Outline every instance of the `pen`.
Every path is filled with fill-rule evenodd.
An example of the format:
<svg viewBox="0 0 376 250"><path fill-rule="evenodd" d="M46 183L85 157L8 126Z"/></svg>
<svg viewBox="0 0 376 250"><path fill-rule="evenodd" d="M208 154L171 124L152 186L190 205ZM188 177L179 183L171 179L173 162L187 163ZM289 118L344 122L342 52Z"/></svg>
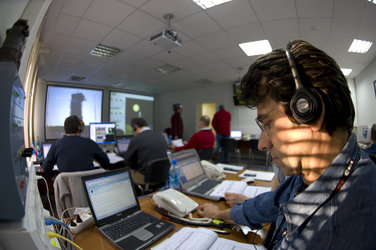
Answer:
<svg viewBox="0 0 376 250"><path fill-rule="evenodd" d="M237 172L237 170L230 168L226 167L222 168L225 170Z"/></svg>
<svg viewBox="0 0 376 250"><path fill-rule="evenodd" d="M256 177L256 174L245 173L244 176L252 177Z"/></svg>

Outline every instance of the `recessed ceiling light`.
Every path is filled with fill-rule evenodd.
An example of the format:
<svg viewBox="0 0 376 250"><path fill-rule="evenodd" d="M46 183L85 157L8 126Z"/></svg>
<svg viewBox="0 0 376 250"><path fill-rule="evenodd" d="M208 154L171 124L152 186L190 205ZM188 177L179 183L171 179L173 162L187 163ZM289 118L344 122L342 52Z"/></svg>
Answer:
<svg viewBox="0 0 376 250"><path fill-rule="evenodd" d="M246 54L248 56L260 55L268 53L272 51L271 45L270 44L268 40L259 40L261 41L256 41L239 44L239 45L241 48Z"/></svg>
<svg viewBox="0 0 376 250"><path fill-rule="evenodd" d="M89 53L92 55L102 57L106 57L113 58L117 56L120 52L120 49L118 48L105 45L101 44L99 44Z"/></svg>
<svg viewBox="0 0 376 250"><path fill-rule="evenodd" d="M70 80L75 81L82 81L86 79L86 77L82 76L76 76L72 75L70 78Z"/></svg>
<svg viewBox="0 0 376 250"><path fill-rule="evenodd" d="M352 71L352 69L345 68L341 68L341 70L345 76L348 76Z"/></svg>
<svg viewBox="0 0 376 250"><path fill-rule="evenodd" d="M223 3L231 1L232 0L191 0L202 8L205 9L213 7L217 5L223 4Z"/></svg>
<svg viewBox="0 0 376 250"><path fill-rule="evenodd" d="M348 48L348 52L359 53L366 53L372 45L372 42L368 41L354 39L349 49Z"/></svg>
<svg viewBox="0 0 376 250"><path fill-rule="evenodd" d="M180 70L180 68L169 64L165 64L160 66L156 68L155 67L156 71L157 71L163 74L169 74Z"/></svg>

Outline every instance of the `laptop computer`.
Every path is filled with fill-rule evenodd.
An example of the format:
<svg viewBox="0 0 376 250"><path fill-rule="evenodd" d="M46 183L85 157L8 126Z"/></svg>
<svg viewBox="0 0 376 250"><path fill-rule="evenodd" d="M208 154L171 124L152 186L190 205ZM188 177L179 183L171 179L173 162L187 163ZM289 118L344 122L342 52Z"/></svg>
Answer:
<svg viewBox="0 0 376 250"><path fill-rule="evenodd" d="M123 155L127 152L131 138L129 137L125 137L123 138L117 138L117 143L118 153L119 155Z"/></svg>
<svg viewBox="0 0 376 250"><path fill-rule="evenodd" d="M83 184L86 195L94 220L95 224L103 235L108 238L111 242L122 249L141 249L151 244L166 234L173 229L174 225L161 219L159 219L141 210L137 199L129 171L126 167L119 169L82 177ZM128 227L131 227L125 232L121 232Z"/></svg>
<svg viewBox="0 0 376 250"><path fill-rule="evenodd" d="M182 192L207 199L216 201L221 198L218 197L209 196L222 181L209 178L206 174L198 155L195 149L189 149L174 153L169 155L170 160L175 159L177 160L177 165L180 169L180 184Z"/></svg>

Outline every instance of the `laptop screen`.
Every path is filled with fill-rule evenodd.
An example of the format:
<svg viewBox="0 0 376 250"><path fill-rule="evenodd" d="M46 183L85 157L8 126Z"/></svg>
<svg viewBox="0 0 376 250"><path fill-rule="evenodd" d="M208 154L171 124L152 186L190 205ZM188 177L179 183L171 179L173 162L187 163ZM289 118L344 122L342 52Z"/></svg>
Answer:
<svg viewBox="0 0 376 250"><path fill-rule="evenodd" d="M118 138L117 141L117 145L119 154L121 154L127 152L131 138Z"/></svg>
<svg viewBox="0 0 376 250"><path fill-rule="evenodd" d="M109 171L96 175L83 177L85 187L88 197L89 203L92 209L94 217L97 221L102 220L115 215L119 215L126 210L133 208L138 207L138 203L134 194L132 184L128 170L124 169L113 171Z"/></svg>
<svg viewBox="0 0 376 250"><path fill-rule="evenodd" d="M43 159L46 159L47 157L47 155L49 151L52 144L53 143L43 143L42 147L43 155Z"/></svg>
<svg viewBox="0 0 376 250"><path fill-rule="evenodd" d="M185 150L169 155L170 159L176 159L177 161L177 166L181 169L181 173L180 180L182 184L184 184L193 180L203 175L205 175L205 173L195 149L188 149L190 150Z"/></svg>

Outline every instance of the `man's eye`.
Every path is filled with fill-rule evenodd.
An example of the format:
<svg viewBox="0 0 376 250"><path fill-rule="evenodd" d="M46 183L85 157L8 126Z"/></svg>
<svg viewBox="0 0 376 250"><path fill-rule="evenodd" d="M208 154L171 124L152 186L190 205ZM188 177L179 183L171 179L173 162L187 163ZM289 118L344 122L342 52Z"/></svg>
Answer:
<svg viewBox="0 0 376 250"><path fill-rule="evenodd" d="M266 129L270 129L271 121L269 121L267 122L262 126Z"/></svg>

